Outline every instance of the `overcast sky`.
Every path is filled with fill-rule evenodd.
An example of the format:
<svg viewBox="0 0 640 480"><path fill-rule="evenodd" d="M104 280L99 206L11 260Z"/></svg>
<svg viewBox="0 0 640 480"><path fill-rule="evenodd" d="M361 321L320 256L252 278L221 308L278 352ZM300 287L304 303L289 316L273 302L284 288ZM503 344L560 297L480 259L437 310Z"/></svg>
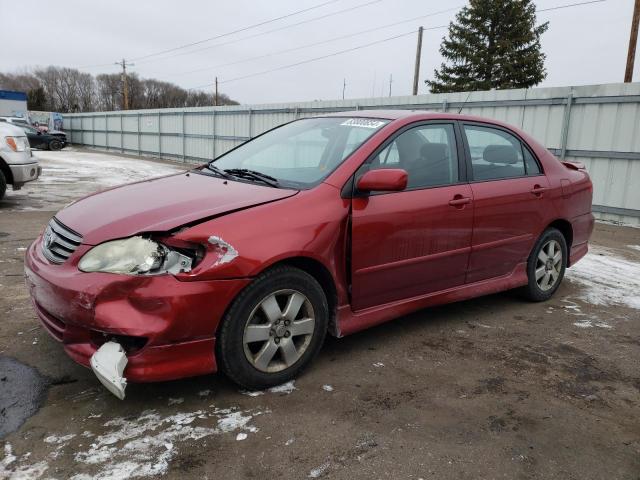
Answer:
<svg viewBox="0 0 640 480"><path fill-rule="evenodd" d="M264 103L341 98L345 78L347 98L389 95L389 79L392 74L392 95L411 94L416 38L415 30L421 25L426 29L449 24L464 1L396 0L336 0L321 7L185 49L141 59L145 56L226 33L325 3L329 0L272 0L265 2L246 0L191 1L159 0L150 1L120 0L92 2L84 0L60 0L45 2L0 0L0 16L3 20L0 32L0 72L16 71L37 66L55 65L74 67L95 74L119 71L112 63L122 58L134 59L132 70L140 75L173 82L187 88L210 84L216 74L220 82L219 90L244 103ZM550 25L542 40L548 75L542 86L558 86L622 82L634 0L607 0L601 3L538 13L539 22L549 20ZM433 76L433 69L442 63L438 50L445 28L424 31L420 93L428 93L423 80ZM404 34L408 35L343 54L262 75L253 74L323 56ZM365 31L373 30L368 33L232 65L220 66ZM585 0L537 0L538 10ZM390 24L444 10L450 11L384 28ZM640 61L638 57L633 78L640 82ZM368 3L368 5L331 16L326 15ZM289 28L281 28L307 20L311 21ZM257 35L275 29L280 31Z"/></svg>

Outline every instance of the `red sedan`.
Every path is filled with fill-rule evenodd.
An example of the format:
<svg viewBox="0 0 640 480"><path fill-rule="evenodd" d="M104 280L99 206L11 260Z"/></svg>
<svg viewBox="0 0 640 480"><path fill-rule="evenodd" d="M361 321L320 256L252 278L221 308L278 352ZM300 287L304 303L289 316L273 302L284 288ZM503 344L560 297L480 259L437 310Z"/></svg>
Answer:
<svg viewBox="0 0 640 480"><path fill-rule="evenodd" d="M560 161L526 133L497 121L445 113L397 111L358 111L294 121L269 131L206 164L188 172L122 186L88 196L59 211L26 253L26 277L38 318L75 361L92 368L104 385L122 399L127 379L137 382L160 381L221 371L245 388L258 389L283 383L298 375L318 352L327 333L341 337L422 308L516 288L532 301L546 301L557 290L566 269L586 254L594 220L591 212L592 184L582 164Z"/></svg>

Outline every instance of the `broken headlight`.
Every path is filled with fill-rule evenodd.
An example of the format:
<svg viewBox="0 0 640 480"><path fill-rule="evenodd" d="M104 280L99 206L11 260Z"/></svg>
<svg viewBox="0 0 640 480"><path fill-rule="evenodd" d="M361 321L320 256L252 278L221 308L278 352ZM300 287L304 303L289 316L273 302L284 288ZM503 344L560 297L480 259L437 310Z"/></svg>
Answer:
<svg viewBox="0 0 640 480"><path fill-rule="evenodd" d="M79 263L78 268L84 272L102 272L132 275L155 275L167 273L176 274L182 272L190 272L193 260L188 256L150 239L137 236L130 238L106 242L93 248L84 255Z"/></svg>

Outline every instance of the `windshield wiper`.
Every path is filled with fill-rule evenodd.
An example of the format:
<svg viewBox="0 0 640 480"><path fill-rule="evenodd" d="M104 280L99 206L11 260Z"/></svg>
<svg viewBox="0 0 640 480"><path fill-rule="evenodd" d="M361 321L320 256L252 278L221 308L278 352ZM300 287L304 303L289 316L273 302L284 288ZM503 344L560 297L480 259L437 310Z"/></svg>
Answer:
<svg viewBox="0 0 640 480"><path fill-rule="evenodd" d="M208 163L206 168L212 171L220 176L224 178L231 178L231 175L230 175L224 170L216 166L211 163Z"/></svg>
<svg viewBox="0 0 640 480"><path fill-rule="evenodd" d="M276 178L264 173L257 171L248 169L240 168L234 169L226 169L223 171L234 176L239 177L249 178L261 181L273 187L278 187L279 183Z"/></svg>

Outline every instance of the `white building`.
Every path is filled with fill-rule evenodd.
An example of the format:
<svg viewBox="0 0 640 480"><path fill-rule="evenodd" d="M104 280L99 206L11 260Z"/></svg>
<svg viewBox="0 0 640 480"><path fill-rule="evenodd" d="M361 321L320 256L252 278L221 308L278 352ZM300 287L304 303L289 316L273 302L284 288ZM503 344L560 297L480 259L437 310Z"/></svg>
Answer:
<svg viewBox="0 0 640 480"><path fill-rule="evenodd" d="M26 93L22 92L6 90L0 90L0 116L15 116L27 118L27 97Z"/></svg>

